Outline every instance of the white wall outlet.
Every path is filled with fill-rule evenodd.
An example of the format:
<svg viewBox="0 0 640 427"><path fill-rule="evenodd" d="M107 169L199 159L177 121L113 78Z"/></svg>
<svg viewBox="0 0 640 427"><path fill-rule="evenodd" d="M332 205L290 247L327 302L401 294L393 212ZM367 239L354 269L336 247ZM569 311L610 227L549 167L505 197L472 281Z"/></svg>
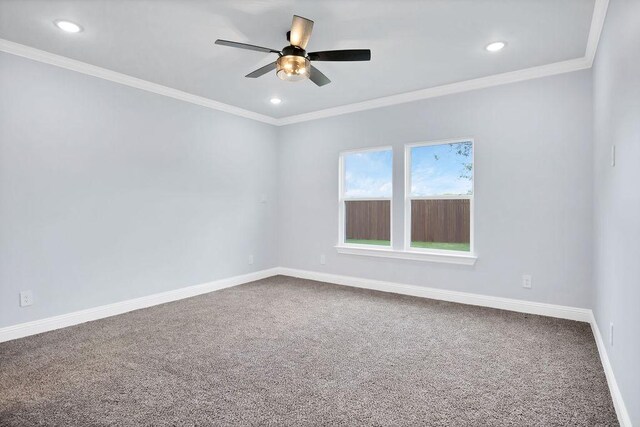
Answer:
<svg viewBox="0 0 640 427"><path fill-rule="evenodd" d="M251 253L251 255L249 255L248 259L248 263L249 265L253 265L254 263L254 257Z"/></svg>
<svg viewBox="0 0 640 427"><path fill-rule="evenodd" d="M613 346L614 340L614 326L613 322L610 322L610 331L609 336L610 346Z"/></svg>
<svg viewBox="0 0 640 427"><path fill-rule="evenodd" d="M614 167L615 165L615 157L616 153L615 152L615 145L612 145L611 148L611 160L610 158L611 166Z"/></svg>
<svg viewBox="0 0 640 427"><path fill-rule="evenodd" d="M532 277L533 276L526 274L522 276L522 287L527 289L531 289L532 287Z"/></svg>
<svg viewBox="0 0 640 427"><path fill-rule="evenodd" d="M267 203L268 199L268 198L267 194L262 194L260 197L260 203Z"/></svg>
<svg viewBox="0 0 640 427"><path fill-rule="evenodd" d="M22 307L31 306L33 303L33 292L30 290L26 290L28 291L23 291L19 293L20 299L20 306Z"/></svg>
<svg viewBox="0 0 640 427"><path fill-rule="evenodd" d="M321 254L320 257L320 263L321 265L325 265L326 263L326 258L325 254Z"/></svg>

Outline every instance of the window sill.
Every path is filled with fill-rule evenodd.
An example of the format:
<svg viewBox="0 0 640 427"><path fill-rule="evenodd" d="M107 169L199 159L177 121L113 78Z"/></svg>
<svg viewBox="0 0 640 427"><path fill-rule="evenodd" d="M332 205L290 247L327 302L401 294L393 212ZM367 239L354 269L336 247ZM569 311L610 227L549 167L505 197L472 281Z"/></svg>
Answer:
<svg viewBox="0 0 640 427"><path fill-rule="evenodd" d="M395 250L386 248L371 248L359 246L341 245L336 245L335 247L338 253L342 254L400 259L418 261L434 262L467 265L474 265L478 257L471 254L459 254L447 252L431 252L399 250Z"/></svg>

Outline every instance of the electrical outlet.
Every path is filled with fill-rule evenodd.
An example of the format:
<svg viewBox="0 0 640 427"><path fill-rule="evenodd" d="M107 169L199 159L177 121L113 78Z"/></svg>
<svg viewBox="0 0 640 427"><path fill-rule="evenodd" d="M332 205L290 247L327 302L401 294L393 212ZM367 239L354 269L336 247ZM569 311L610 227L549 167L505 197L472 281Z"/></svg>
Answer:
<svg viewBox="0 0 640 427"><path fill-rule="evenodd" d="M262 194L260 197L260 203L264 203L263 204L267 203L268 199L268 198L267 194Z"/></svg>
<svg viewBox="0 0 640 427"><path fill-rule="evenodd" d="M251 255L249 255L248 259L248 263L249 265L253 265L254 263L254 257L251 253Z"/></svg>
<svg viewBox="0 0 640 427"><path fill-rule="evenodd" d="M321 265L325 265L326 263L326 258L325 254L321 254L320 257L320 263Z"/></svg>
<svg viewBox="0 0 640 427"><path fill-rule="evenodd" d="M532 276L526 274L522 276L522 287L527 289L531 289L532 287Z"/></svg>
<svg viewBox="0 0 640 427"><path fill-rule="evenodd" d="M614 342L614 326L613 322L610 322L610 331L609 335L610 341L610 346L613 346Z"/></svg>
<svg viewBox="0 0 640 427"><path fill-rule="evenodd" d="M33 294L31 290L26 290L28 291L23 291L19 293L20 299L20 306L22 307L31 306L33 303Z"/></svg>

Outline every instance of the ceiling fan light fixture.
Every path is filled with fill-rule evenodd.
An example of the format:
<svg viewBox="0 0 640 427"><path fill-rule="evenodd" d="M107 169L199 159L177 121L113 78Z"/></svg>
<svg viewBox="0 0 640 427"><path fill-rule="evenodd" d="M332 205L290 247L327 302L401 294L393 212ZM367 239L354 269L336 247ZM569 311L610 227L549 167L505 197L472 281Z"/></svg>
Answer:
<svg viewBox="0 0 640 427"><path fill-rule="evenodd" d="M278 58L276 62L276 73L279 78L286 81L298 81L310 78L310 62L306 57L297 55L286 55Z"/></svg>
<svg viewBox="0 0 640 427"><path fill-rule="evenodd" d="M287 34L288 45L284 47L281 51L266 47L220 39L215 40L215 44L224 46L260 52L278 54L278 59L255 70L244 77L254 79L276 70L276 74L282 81L298 81L308 79L319 87L324 86L332 81L319 70L311 65L311 61L370 61L372 52L368 49L346 49L326 51L319 51L307 53L306 48L314 24L312 20L294 15L291 29Z"/></svg>

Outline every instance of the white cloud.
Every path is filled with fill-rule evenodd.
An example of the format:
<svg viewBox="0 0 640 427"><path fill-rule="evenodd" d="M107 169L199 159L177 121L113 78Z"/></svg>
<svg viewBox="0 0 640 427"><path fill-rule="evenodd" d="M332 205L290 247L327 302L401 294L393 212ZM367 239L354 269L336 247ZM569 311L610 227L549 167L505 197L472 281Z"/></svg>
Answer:
<svg viewBox="0 0 640 427"><path fill-rule="evenodd" d="M453 195L468 194L472 189L472 182L466 178L461 178L455 174L438 172L434 167L425 167L421 168L415 168L412 174L411 194L417 196Z"/></svg>

